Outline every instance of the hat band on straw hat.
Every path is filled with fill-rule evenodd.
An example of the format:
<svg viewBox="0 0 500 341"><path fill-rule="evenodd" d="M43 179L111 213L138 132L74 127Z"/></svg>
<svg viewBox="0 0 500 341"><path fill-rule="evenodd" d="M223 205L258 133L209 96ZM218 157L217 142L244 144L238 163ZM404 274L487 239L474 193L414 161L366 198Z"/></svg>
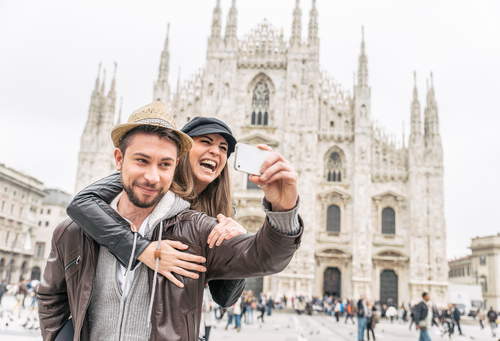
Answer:
<svg viewBox="0 0 500 341"><path fill-rule="evenodd" d="M135 124L157 124L164 127L172 129L175 129L170 123L164 120L157 118L145 118L147 119L143 119L133 122Z"/></svg>

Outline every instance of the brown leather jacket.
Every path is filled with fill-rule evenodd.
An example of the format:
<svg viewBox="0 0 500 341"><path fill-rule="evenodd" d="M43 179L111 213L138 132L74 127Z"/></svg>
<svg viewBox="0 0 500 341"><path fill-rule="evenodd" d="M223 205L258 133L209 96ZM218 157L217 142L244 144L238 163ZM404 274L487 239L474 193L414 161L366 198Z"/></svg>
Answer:
<svg viewBox="0 0 500 341"><path fill-rule="evenodd" d="M173 217L164 221L164 230L162 238L180 241L189 246L186 251L206 258L207 273L200 273L200 279L192 279L174 274L185 286L181 289L162 276L158 276L152 315L152 331L150 340L181 340L198 341L200 318L202 311L203 288L208 281L215 279L235 279L270 275L282 271L288 265L299 246L303 230L303 221L299 218L301 227L298 235L292 236L283 235L271 228L266 218L262 228L255 234L243 234L223 243L217 248L210 249L206 241L217 220L199 212L186 210ZM71 314L75 332L74 340L89 340L87 310L90 300L100 246L91 239L72 221L68 218L55 229L53 237L51 250L38 292L40 324L44 340L54 340ZM149 269L150 291L152 286L153 271ZM153 235L157 238L158 226Z"/></svg>

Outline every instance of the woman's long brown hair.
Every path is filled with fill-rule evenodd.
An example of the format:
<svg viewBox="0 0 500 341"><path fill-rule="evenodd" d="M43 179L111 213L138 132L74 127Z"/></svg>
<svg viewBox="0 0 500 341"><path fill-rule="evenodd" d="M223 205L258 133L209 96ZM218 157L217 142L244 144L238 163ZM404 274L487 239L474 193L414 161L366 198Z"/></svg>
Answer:
<svg viewBox="0 0 500 341"><path fill-rule="evenodd" d="M173 181L170 189L176 194L188 201L191 205L191 209L206 213L206 214L215 218L218 214L222 214L229 218L234 216L233 204L230 187L229 171L227 161L220 175L213 181L198 195L196 193L194 189L194 178L189 161L189 152L179 157L179 162L176 168Z"/></svg>

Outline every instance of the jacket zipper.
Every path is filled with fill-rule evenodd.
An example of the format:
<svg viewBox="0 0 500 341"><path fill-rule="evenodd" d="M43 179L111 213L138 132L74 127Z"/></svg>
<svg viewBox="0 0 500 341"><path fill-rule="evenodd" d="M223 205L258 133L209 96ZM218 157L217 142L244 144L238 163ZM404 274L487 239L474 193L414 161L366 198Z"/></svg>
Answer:
<svg viewBox="0 0 500 341"><path fill-rule="evenodd" d="M193 333L193 341L196 341L195 325L194 313L190 316L192 317Z"/></svg>
<svg viewBox="0 0 500 341"><path fill-rule="evenodd" d="M90 242L88 236L85 234L86 239L89 246L90 254L90 260L93 271L94 273L93 259L92 250ZM94 287L92 284L89 299L85 308L83 318L84 319L90 303L92 297L93 287ZM83 321L82 319L82 324L79 326L78 331L78 339L76 340L80 340L81 330L83 327ZM95 273L94 276L95 278Z"/></svg>
<svg viewBox="0 0 500 341"><path fill-rule="evenodd" d="M79 264L81 259L81 255L79 255L79 256L70 262L65 266L65 272L72 266L75 264Z"/></svg>

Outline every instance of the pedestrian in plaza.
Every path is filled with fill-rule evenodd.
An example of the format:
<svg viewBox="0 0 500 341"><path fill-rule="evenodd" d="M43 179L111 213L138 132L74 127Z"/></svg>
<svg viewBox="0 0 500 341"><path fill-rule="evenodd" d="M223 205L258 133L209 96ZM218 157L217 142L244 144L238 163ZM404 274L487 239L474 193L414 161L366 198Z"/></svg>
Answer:
<svg viewBox="0 0 500 341"><path fill-rule="evenodd" d="M266 306L267 314L268 316L272 315L272 311L274 308L274 302L272 298L272 296L271 296L267 299Z"/></svg>
<svg viewBox="0 0 500 341"><path fill-rule="evenodd" d="M374 332L374 329L377 323L379 322L377 313L376 308L371 306L370 303L367 303L367 329L366 327L367 335L367 339L370 340L370 331L371 331L373 338L374 341L376 340Z"/></svg>
<svg viewBox="0 0 500 341"><path fill-rule="evenodd" d="M435 305L432 308L433 315L432 322L431 328L433 326L435 326L439 327L439 323L440 319L439 311Z"/></svg>
<svg viewBox="0 0 500 341"><path fill-rule="evenodd" d="M256 305L255 298L252 290L249 290L246 298L245 301L247 303L246 310L246 323L250 324L253 323L254 319L253 317L253 313L257 306Z"/></svg>
<svg viewBox="0 0 500 341"><path fill-rule="evenodd" d="M27 293L27 290L24 285L24 280L19 283L14 285L11 289L17 301L13 308L10 310L14 313L18 308L18 315L20 318L23 307L23 305L25 297L25 293Z"/></svg>
<svg viewBox="0 0 500 341"><path fill-rule="evenodd" d="M398 312L395 306L393 305L392 305L388 307L386 314L390 319L391 323L392 324L394 320L394 317L398 315Z"/></svg>
<svg viewBox="0 0 500 341"><path fill-rule="evenodd" d="M341 305L339 300L336 300L335 303L334 308L334 312L336 319L337 324L339 321L340 314L341 310Z"/></svg>
<svg viewBox="0 0 500 341"><path fill-rule="evenodd" d="M227 325L226 323L225 331L226 329L227 331L232 322L234 317L234 307L232 306L227 308L226 307L226 311L228 315Z"/></svg>
<svg viewBox="0 0 500 341"><path fill-rule="evenodd" d="M262 323L264 323L264 316L266 312L266 307L264 303L262 302L265 302L265 297L258 305L257 303L257 308L256 310L260 312L260 316L257 317L257 321L259 319L261 319Z"/></svg>
<svg viewBox="0 0 500 341"><path fill-rule="evenodd" d="M241 325L242 307L242 297L240 297L235 304L234 306L233 304L233 312L235 320L235 330L236 328L239 333L241 329Z"/></svg>
<svg viewBox="0 0 500 341"><path fill-rule="evenodd" d="M304 313L306 309L306 305L303 298L301 297L299 297L295 299L296 306L295 308L296 312L300 315Z"/></svg>
<svg viewBox="0 0 500 341"><path fill-rule="evenodd" d="M25 306L25 300L27 295L28 297L29 291L28 284L27 280L23 279L19 284L19 290L18 294L22 294L23 295L22 302L22 307L24 310Z"/></svg>
<svg viewBox="0 0 500 341"><path fill-rule="evenodd" d="M453 318L451 308L451 304L447 307L449 308L442 311L443 324L443 328L446 324L446 326L443 330L442 336L448 333L450 339L453 331Z"/></svg>
<svg viewBox="0 0 500 341"><path fill-rule="evenodd" d="M410 319L411 319L410 321L409 330L411 330L411 328L414 323L414 317L415 309L416 305L413 305L413 307L410 303Z"/></svg>
<svg viewBox="0 0 500 341"><path fill-rule="evenodd" d="M415 313L415 317L416 329L420 330L420 334L419 341L431 341L428 330L431 324L432 314L432 307L429 302L430 300L430 296L426 291L422 295L423 300L416 306Z"/></svg>
<svg viewBox="0 0 500 341"><path fill-rule="evenodd" d="M356 324L355 323L353 319L354 313L354 308L353 303L352 301L348 301L347 305L346 316L345 323L346 325L349 318L350 318L352 322L352 324Z"/></svg>
<svg viewBox="0 0 500 341"><path fill-rule="evenodd" d="M404 320L405 310L403 305L401 305L401 306L398 310L398 323L401 324L405 321Z"/></svg>
<svg viewBox="0 0 500 341"><path fill-rule="evenodd" d="M2 301L3 296L7 290L7 284L5 280L1 280L3 281L0 284L0 306Z"/></svg>
<svg viewBox="0 0 500 341"><path fill-rule="evenodd" d="M480 308L479 307L477 314L478 320L482 330L483 329L484 329L483 321L485 317L484 311Z"/></svg>
<svg viewBox="0 0 500 341"><path fill-rule="evenodd" d="M381 310L381 318L386 320L388 319L387 314L387 309L388 309L386 304L383 304Z"/></svg>
<svg viewBox="0 0 500 341"><path fill-rule="evenodd" d="M204 337L205 341L209 341L210 332L212 327L216 324L215 321L215 317L213 313L212 314L214 302L213 301L207 284L205 287L203 295L202 312L201 316L200 331L200 337Z"/></svg>
<svg viewBox="0 0 500 341"><path fill-rule="evenodd" d="M497 325L497 319L498 315L496 311L492 308L494 307L490 307L490 309L488 312L487 316L493 337L496 337Z"/></svg>
<svg viewBox="0 0 500 341"><path fill-rule="evenodd" d="M357 306L358 331L358 341L363 341L364 339L364 333L366 328L367 322L366 318L368 314L368 310L366 302L366 294L363 294L358 301Z"/></svg>
<svg viewBox="0 0 500 341"><path fill-rule="evenodd" d="M457 326L459 331L459 335L463 335L461 329L460 325L460 321L461 315L459 309L458 310L456 304L453 304L453 322L452 333L454 333L455 325Z"/></svg>

